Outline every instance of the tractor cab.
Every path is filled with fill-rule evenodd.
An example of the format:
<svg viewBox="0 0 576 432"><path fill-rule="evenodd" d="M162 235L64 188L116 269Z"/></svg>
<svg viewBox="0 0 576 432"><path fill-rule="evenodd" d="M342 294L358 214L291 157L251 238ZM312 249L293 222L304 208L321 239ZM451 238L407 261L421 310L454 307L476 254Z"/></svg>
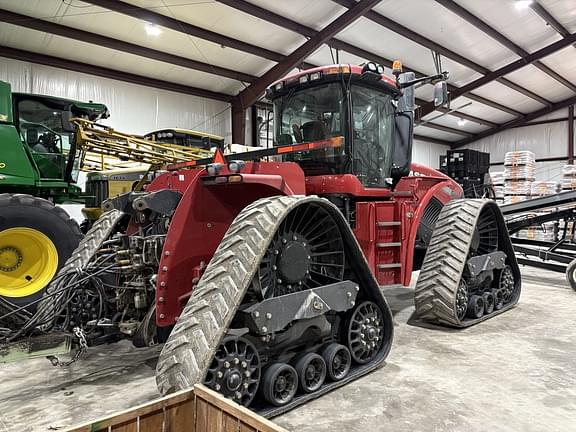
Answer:
<svg viewBox="0 0 576 432"><path fill-rule="evenodd" d="M283 155L283 161L297 162L308 176L339 175L354 175L364 188L388 188L410 172L412 144L414 100L413 84L423 79L414 80L414 73L402 73L395 67L396 80L384 75L383 67L374 63L368 63L363 66L343 64L310 69L289 76L273 84L268 90L267 96L273 101L275 116L275 146L331 140L342 144L316 150ZM435 76L436 80L442 80L441 76Z"/></svg>
<svg viewBox="0 0 576 432"><path fill-rule="evenodd" d="M47 96L18 93L12 93L14 124L26 146L27 150L38 169L39 178L58 181L77 182L78 168L74 145L74 125L69 121L74 117L80 117L95 121L110 116L107 107L101 104L79 102L66 99Z"/></svg>

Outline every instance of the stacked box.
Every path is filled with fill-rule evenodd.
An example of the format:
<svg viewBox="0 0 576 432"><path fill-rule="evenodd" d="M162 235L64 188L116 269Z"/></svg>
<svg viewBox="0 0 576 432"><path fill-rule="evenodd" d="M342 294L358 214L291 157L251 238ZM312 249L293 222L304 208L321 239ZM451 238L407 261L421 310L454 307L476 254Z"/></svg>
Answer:
<svg viewBox="0 0 576 432"><path fill-rule="evenodd" d="M552 242L556 241L555 228L556 222L547 222L539 226L533 226L523 229L519 231L512 236L523 239L531 240Z"/></svg>
<svg viewBox="0 0 576 432"><path fill-rule="evenodd" d="M576 190L576 165L565 165L562 170L563 177L562 180L562 190Z"/></svg>
<svg viewBox="0 0 576 432"><path fill-rule="evenodd" d="M519 202L529 199L531 192L531 182L534 181L535 173L535 156L533 152L527 151L514 151L505 153L504 164L504 204Z"/></svg>
<svg viewBox="0 0 576 432"><path fill-rule="evenodd" d="M531 183L531 189L530 193L531 197L539 197L553 195L561 191L561 186L559 182L555 181L535 181Z"/></svg>
<svg viewBox="0 0 576 432"><path fill-rule="evenodd" d="M490 182L493 188L495 193L495 197L497 201L503 201L504 197L504 175L503 171L498 171L489 173L490 177Z"/></svg>
<svg viewBox="0 0 576 432"><path fill-rule="evenodd" d="M490 165L490 154L470 149L462 149L458 150L448 150L445 165L446 174L460 184L464 191L466 197L474 198L483 193L484 177L488 173ZM440 162L442 167L442 158Z"/></svg>

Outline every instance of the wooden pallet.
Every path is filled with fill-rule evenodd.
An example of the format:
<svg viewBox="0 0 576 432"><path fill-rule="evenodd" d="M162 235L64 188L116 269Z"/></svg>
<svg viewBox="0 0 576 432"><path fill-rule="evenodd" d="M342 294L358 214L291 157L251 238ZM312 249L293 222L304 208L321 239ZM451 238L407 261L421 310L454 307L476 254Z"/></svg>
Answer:
<svg viewBox="0 0 576 432"><path fill-rule="evenodd" d="M185 390L139 406L98 420L68 429L64 432L289 432L284 429L202 385L197 385L191 390Z"/></svg>

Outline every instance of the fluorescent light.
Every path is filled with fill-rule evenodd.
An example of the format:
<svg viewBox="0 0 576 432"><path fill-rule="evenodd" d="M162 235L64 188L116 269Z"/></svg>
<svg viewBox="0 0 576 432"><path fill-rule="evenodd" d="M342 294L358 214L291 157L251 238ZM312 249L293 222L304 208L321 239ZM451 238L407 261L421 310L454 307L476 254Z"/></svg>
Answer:
<svg viewBox="0 0 576 432"><path fill-rule="evenodd" d="M459 127L462 127L467 124L467 120L462 118L458 119L457 123Z"/></svg>
<svg viewBox="0 0 576 432"><path fill-rule="evenodd" d="M146 22L145 25L145 30L148 36L158 36L162 33L162 29L158 26L154 24Z"/></svg>
<svg viewBox="0 0 576 432"><path fill-rule="evenodd" d="M515 5L516 9L521 10L528 8L533 2L533 0L516 0L515 3Z"/></svg>

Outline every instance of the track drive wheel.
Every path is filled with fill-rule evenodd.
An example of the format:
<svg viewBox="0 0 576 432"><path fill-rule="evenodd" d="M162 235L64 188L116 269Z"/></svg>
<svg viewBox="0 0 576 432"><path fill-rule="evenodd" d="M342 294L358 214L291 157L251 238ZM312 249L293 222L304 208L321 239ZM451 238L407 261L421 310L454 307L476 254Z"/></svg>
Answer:
<svg viewBox="0 0 576 432"><path fill-rule="evenodd" d="M291 366L284 363L275 363L267 368L262 380L262 393L265 400L275 406L282 406L288 404L295 396L298 386L298 372Z"/></svg>
<svg viewBox="0 0 576 432"><path fill-rule="evenodd" d="M24 306L40 298L50 282L78 245L82 237L78 224L63 210L47 200L29 195L19 194L0 194L0 297L19 306ZM33 311L36 306L29 306Z"/></svg>

